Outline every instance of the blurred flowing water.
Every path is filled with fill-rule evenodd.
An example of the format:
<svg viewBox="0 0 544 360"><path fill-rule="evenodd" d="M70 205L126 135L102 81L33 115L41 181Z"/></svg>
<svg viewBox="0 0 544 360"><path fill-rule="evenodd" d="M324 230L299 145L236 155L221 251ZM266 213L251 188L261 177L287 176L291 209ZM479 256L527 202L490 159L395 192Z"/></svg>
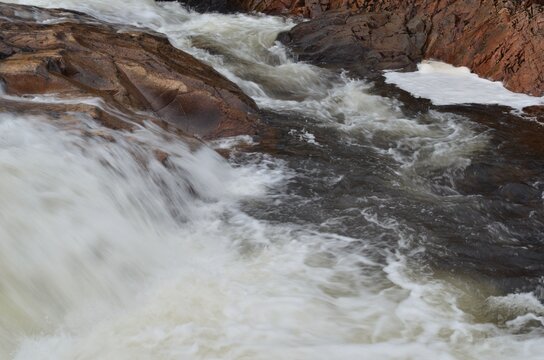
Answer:
<svg viewBox="0 0 544 360"><path fill-rule="evenodd" d="M224 139L196 149L152 126L129 134L106 129L81 116L79 125L66 126L44 116L0 115L0 358L41 359L540 359L544 350L542 290L543 260L543 152L522 140L539 133L526 128L522 120L498 107L442 107L424 111L407 111L401 100L377 95L371 83L295 61L274 38L294 25L290 20L269 16L203 14L191 13L178 4L139 0L51 1L31 0L10 2L78 10L108 22L137 26L167 35L173 45L206 62L233 81L258 103L263 117L278 135L244 151L232 150L228 162L211 149L230 148L251 139ZM81 129L93 129L110 138L83 136ZM165 164L156 159L156 149L170 154Z"/></svg>

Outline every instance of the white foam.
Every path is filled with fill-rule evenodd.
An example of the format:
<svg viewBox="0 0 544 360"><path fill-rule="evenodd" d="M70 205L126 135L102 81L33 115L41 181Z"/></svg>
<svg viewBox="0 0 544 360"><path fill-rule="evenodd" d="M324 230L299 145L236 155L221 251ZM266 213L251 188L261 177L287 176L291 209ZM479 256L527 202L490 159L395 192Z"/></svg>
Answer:
<svg viewBox="0 0 544 360"><path fill-rule="evenodd" d="M481 78L474 74L466 67L456 67L439 61L424 61L418 65L418 71L412 72L385 72L386 82L394 84L418 97L430 99L434 105L448 105L469 103L480 104L494 104L505 105L517 109L533 105L544 105L544 97L536 97L512 92L505 88L501 82L491 81Z"/></svg>
<svg viewBox="0 0 544 360"><path fill-rule="evenodd" d="M284 223L273 224L253 218L238 209L239 200L264 199L270 187L277 187L290 176L282 164L264 155L253 164L232 168L206 147L192 154L180 140L163 138L159 129L143 129L131 134L111 132L114 142L63 131L46 124L43 119L1 114L0 121L0 265L2 288L0 295L0 356L19 360L126 359L329 359L333 358L430 359L480 358L506 359L516 356L537 360L544 349L544 342L533 339L523 342L491 324L478 324L457 307L455 293L444 283L412 280L402 256L391 254L385 268L362 249L355 251L340 250L359 240ZM401 227L396 221L378 216L371 208L361 213L369 222L402 235ZM153 157L154 148L169 153L174 168L167 169Z"/></svg>
<svg viewBox="0 0 544 360"><path fill-rule="evenodd" d="M208 145L215 149L220 150L233 149L239 146L248 146L255 145L256 143L251 136L245 135L239 135L241 136L236 136L224 138L219 139L208 142Z"/></svg>
<svg viewBox="0 0 544 360"><path fill-rule="evenodd" d="M315 135L309 132L305 129L300 130L298 131L294 129L291 129L288 134L298 138L300 141L304 141L310 144L318 146L322 146L316 140Z"/></svg>

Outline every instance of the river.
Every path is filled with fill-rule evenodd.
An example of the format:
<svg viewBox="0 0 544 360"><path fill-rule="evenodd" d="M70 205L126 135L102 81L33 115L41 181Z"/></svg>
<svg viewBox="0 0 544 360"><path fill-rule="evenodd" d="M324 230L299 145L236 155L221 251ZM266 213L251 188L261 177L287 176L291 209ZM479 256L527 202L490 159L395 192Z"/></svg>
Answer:
<svg viewBox="0 0 544 360"><path fill-rule="evenodd" d="M165 34L175 46L208 63L239 86L256 101L266 122L279 134L274 142L257 144L245 137L212 142L197 150L155 128L143 128L131 134L109 130L82 118L81 122L116 140L82 136L78 131L41 116L0 114L0 358L21 360L60 359L344 359L541 359L544 352L544 269L543 232L544 151L520 145L526 135L524 120L497 106L435 107L428 111L410 111L400 100L378 94L371 83L297 61L275 40L278 33L294 26L293 21L271 16L203 14L189 12L177 3L156 3L150 0L24 1L8 2L80 10L103 21L133 25ZM157 148L170 154L168 167L162 166L153 154ZM232 148L228 161L212 150L219 148ZM235 150L242 143L248 151Z"/></svg>

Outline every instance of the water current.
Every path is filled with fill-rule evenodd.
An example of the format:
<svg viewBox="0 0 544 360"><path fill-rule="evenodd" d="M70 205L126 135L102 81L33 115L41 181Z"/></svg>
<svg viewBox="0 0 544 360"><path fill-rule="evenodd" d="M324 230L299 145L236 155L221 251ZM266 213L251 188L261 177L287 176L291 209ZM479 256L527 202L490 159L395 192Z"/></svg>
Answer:
<svg viewBox="0 0 544 360"><path fill-rule="evenodd" d="M104 128L81 115L81 124L68 127L44 116L0 115L0 358L21 360L60 359L434 359L542 359L544 349L543 232L544 150L524 140L542 134L539 125L518 117L505 108L482 105L433 107L416 112L396 97L382 95L373 83L296 61L275 37L295 24L289 19L260 15L194 14L177 3L156 3L150 0L22 1L9 2L82 11L102 21L135 26L165 34L173 45L208 63L239 86L258 103L263 119L278 133L272 142L246 138L223 139L193 150L181 140L151 126L129 134ZM80 127L108 133L109 138L81 136ZM170 154L166 167L153 154L158 149ZM228 160L213 150L218 148L231 148Z"/></svg>

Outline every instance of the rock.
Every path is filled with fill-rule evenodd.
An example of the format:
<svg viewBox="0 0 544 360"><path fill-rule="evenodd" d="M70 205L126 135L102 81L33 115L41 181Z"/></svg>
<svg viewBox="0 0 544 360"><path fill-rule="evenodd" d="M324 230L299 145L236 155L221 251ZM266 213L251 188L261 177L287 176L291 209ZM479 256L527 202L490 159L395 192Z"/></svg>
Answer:
<svg viewBox="0 0 544 360"><path fill-rule="evenodd" d="M231 0L239 9L248 12L260 12L272 15L295 15L313 18L322 13L322 8L319 0Z"/></svg>
<svg viewBox="0 0 544 360"><path fill-rule="evenodd" d="M229 13L242 10L239 5L240 5L237 0L181 0L177 1L192 9L199 12L212 12ZM158 0L161 2L171 2L177 0Z"/></svg>
<svg viewBox="0 0 544 360"><path fill-rule="evenodd" d="M257 109L255 103L236 86L213 69L182 51L176 49L162 36L102 23L86 15L62 10L49 10L25 6L0 4L0 76L5 92L11 95L22 96L32 94L53 94L62 98L98 98L103 103L101 111L115 114L105 122L119 127L128 121L112 121L111 119L127 118L131 121L141 122L145 117L203 138L212 138L245 134L255 135L258 129ZM40 19L49 19L46 25Z"/></svg>
<svg viewBox="0 0 544 360"><path fill-rule="evenodd" d="M534 106L530 106L523 108L523 111L526 115L535 119L542 124L544 124L544 105L538 106L540 105L536 105Z"/></svg>
<svg viewBox="0 0 544 360"><path fill-rule="evenodd" d="M506 167L483 163L473 163L464 170L464 176L457 180L456 187L465 194L490 194L498 190L502 186L509 181L518 180L519 175L516 171Z"/></svg>
<svg viewBox="0 0 544 360"><path fill-rule="evenodd" d="M466 66L482 77L503 82L508 89L536 96L544 96L544 13L543 1L523 0L519 1L473 0L412 0L406 1L394 0L360 0L350 1L324 0L319 2L307 0L303 2L286 0L283 9L277 10L275 2L255 1L242 1L241 6L270 13L287 13L307 16L313 19L298 25L280 37L281 41L291 46L301 58L321 64L334 64L339 66L358 67L361 62L365 62L362 72L377 71L387 68L410 69L423 58L431 58L444 61L457 66Z"/></svg>
<svg viewBox="0 0 544 360"><path fill-rule="evenodd" d="M532 161L539 162L544 156L544 127L537 116L537 114L527 115L512 112L511 108L504 106L476 104L457 104L459 105L433 106L433 108L441 112L456 114L470 119L472 122L481 124L488 129L492 129L492 135L490 147L496 151L502 156L506 156L511 159L523 159L523 161ZM526 173L521 174L519 169L514 171L521 176L518 181L538 175ZM535 112L540 107L536 106L523 109L525 110L533 108ZM514 168L514 163L508 163L510 168Z"/></svg>
<svg viewBox="0 0 544 360"><path fill-rule="evenodd" d="M444 1L439 2L443 7L434 10L427 3L424 11L432 10L432 29L429 33L424 57L439 59L457 66L467 66L481 77L503 82L507 89L536 96L544 96L544 5L525 0L519 1L501 1L483 0L478 7L474 1L464 0L448 4Z"/></svg>
<svg viewBox="0 0 544 360"><path fill-rule="evenodd" d="M237 5L237 7L245 11L256 11L276 15L294 15L315 18L326 12L333 10L348 10L352 11L363 10L367 12L406 10L415 0L408 1L404 0L229 0Z"/></svg>
<svg viewBox="0 0 544 360"><path fill-rule="evenodd" d="M416 33L411 32L409 26L425 28L425 24L414 20L406 24L404 17L393 12L352 14L341 11L330 11L317 20L301 23L288 33L279 38L298 55L299 60L306 61L321 65L334 65L354 71L363 76L371 76L377 72L386 69L415 70L417 63L423 59L422 50L425 44L425 38Z"/></svg>

